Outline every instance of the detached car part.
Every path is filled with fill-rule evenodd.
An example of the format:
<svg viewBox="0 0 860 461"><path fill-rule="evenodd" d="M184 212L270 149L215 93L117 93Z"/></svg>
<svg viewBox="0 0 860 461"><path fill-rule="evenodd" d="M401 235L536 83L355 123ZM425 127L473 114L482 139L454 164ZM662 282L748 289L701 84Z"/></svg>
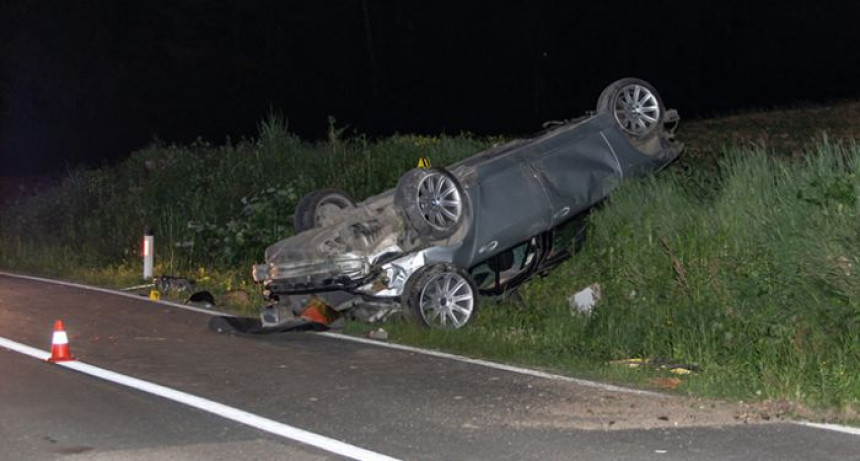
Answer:
<svg viewBox="0 0 860 461"><path fill-rule="evenodd" d="M254 280L265 285L266 296L275 304L301 304L303 296L313 292L338 299L336 310L360 309L387 312L398 310L418 324L451 330L465 326L475 317L481 296L498 296L509 293L532 276L545 273L569 257L570 247L582 244L586 214L625 179L661 169L679 156L683 146L673 140L679 116L675 110L667 110L654 87L641 79L627 78L611 83L599 96L596 111L574 120L558 124L531 139L513 141L482 152L444 168L412 169L403 175L395 188L357 203L337 189L315 190L300 200L295 217L297 235L270 245L265 252L265 263L253 266ZM276 309L268 308L268 324L277 323Z"/></svg>

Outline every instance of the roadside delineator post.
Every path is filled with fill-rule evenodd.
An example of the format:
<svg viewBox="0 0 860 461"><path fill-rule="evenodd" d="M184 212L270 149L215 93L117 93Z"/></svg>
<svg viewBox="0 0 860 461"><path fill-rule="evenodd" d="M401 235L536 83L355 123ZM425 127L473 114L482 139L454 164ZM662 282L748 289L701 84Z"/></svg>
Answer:
<svg viewBox="0 0 860 461"><path fill-rule="evenodd" d="M143 246L142 254L143 258L143 280L149 280L153 278L154 243L154 234L151 227L147 226L144 231Z"/></svg>
<svg viewBox="0 0 860 461"><path fill-rule="evenodd" d="M56 320L54 326L52 339L51 354L47 361L52 362L71 361L76 359L71 355L68 336L65 330L63 322L60 320Z"/></svg>

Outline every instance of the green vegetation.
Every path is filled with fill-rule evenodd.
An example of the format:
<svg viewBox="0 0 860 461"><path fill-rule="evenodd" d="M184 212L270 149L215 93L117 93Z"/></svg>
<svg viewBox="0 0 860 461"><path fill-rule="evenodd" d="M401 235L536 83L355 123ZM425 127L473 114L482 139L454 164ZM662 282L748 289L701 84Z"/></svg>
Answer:
<svg viewBox="0 0 860 461"><path fill-rule="evenodd" d="M607 364L614 360L635 357L663 358L699 365L703 371L683 377L679 392L748 399L785 399L809 406L856 411L860 402L860 208L860 147L853 143L858 104L848 104L829 111L791 111L768 118L764 113L698 122L679 130L689 154L656 176L626 183L592 217L585 249L548 276L523 286L519 303L485 303L473 326L457 332L427 331L401 322L385 326L395 340L477 356L558 369L574 374L642 383L659 372L643 372ZM214 147L202 141L186 147L152 144L114 168L71 172L59 187L9 205L0 214L0 267L115 286L139 283L139 239L145 224L156 227L157 273L192 276L218 292L238 288L255 291L246 272L267 244L292 233L292 207L305 192L322 187L339 187L360 199L394 186L399 176L424 155L437 164L447 164L487 147L492 141L468 136L397 136L373 142L361 136L344 140L333 125L327 142L307 143L290 135L283 120L273 115L260 125L259 138ZM571 313L567 297L596 281L602 287L603 299L590 316ZM348 331L358 332L364 327L352 324ZM853 115L852 124L843 121L846 113ZM747 136L750 124L759 136Z"/></svg>
<svg viewBox="0 0 860 461"><path fill-rule="evenodd" d="M259 126L259 138L215 146L201 140L189 146L165 145L157 142L132 154L126 161L112 168L70 171L59 186L5 206L0 217L0 267L45 274L78 277L82 268L139 266L140 240L146 225L156 230L157 273L176 274L196 271L201 267L220 270L242 268L247 275L250 262L261 259L263 249L269 244L292 233L293 207L306 192L323 187L339 187L354 197L363 198L394 186L403 172L414 167L420 155L430 157L436 164L447 164L487 147L488 142L465 135L432 137L400 135L374 142L361 137L341 141L338 130L332 125L327 143L305 143L288 132L285 120L273 114Z"/></svg>
<svg viewBox="0 0 860 461"><path fill-rule="evenodd" d="M425 333L403 326L402 334L414 341L507 360L600 373L608 361L634 357L668 358L675 362L699 364L705 371L686 377L684 389L711 395L789 399L816 406L856 406L860 397L860 235L857 224L860 213L856 195L860 187L860 148L823 142L804 161L788 163L773 159L761 150L737 152L722 162L718 189L708 194L697 193L678 170L626 185L611 197L610 203L592 217L589 239L582 251L548 277L531 282L522 289L523 306L487 305L472 328L454 333ZM596 281L602 285L603 299L590 316L571 313L567 297Z"/></svg>

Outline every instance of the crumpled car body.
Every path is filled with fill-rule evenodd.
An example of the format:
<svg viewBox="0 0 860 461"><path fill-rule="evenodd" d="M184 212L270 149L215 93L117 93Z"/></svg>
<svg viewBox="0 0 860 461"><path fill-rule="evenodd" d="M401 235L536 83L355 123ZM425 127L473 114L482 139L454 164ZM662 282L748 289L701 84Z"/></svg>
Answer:
<svg viewBox="0 0 860 461"><path fill-rule="evenodd" d="M597 111L551 128L530 139L513 141L487 150L442 169L414 169L403 175L397 187L356 204L342 198L338 206L329 208L326 218L312 222L313 227L267 247L264 264L254 265L254 280L265 284L267 297L275 301L306 293L342 292L352 295L342 309L361 306L402 312L420 324L442 328L460 328L474 317L480 296L495 296L510 292L533 275L544 273L568 257L572 246L582 240L585 215L624 181L664 167L678 156L683 147L674 141L673 131L678 119L677 113L664 108L655 90L647 82L630 78L616 81L601 94ZM323 200L314 209L323 210Z"/></svg>

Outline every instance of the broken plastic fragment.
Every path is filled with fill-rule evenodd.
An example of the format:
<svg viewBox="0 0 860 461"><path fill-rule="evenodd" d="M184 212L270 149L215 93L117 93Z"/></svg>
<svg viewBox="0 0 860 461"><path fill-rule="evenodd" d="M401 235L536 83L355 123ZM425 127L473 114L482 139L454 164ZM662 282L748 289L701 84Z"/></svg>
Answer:
<svg viewBox="0 0 860 461"><path fill-rule="evenodd" d="M340 314L336 311L318 296L314 295L311 298L300 316L301 318L318 323L328 325L336 320L340 317Z"/></svg>
<svg viewBox="0 0 860 461"><path fill-rule="evenodd" d="M569 297L571 312L575 314L589 315L600 300L602 296L602 289L599 283L595 283Z"/></svg>
<svg viewBox="0 0 860 461"><path fill-rule="evenodd" d="M387 340L388 338L388 332L382 328L378 328L374 330L372 330L368 333L368 337L372 339L383 340Z"/></svg>

